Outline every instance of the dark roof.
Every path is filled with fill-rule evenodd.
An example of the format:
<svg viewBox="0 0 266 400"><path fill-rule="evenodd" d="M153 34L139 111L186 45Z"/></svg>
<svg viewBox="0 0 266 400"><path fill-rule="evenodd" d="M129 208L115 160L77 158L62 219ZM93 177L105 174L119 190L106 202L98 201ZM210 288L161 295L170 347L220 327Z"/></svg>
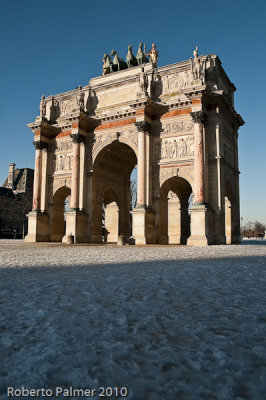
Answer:
<svg viewBox="0 0 266 400"><path fill-rule="evenodd" d="M27 190L32 190L33 186L34 170L30 168L26 168L18 169L19 168L15 169L14 184L14 188L13 190L20 192L24 192ZM8 186L8 178L4 181L3 187L7 188Z"/></svg>
<svg viewBox="0 0 266 400"><path fill-rule="evenodd" d="M0 187L0 197L10 198L14 199L15 197L14 193L13 193L12 189L3 187Z"/></svg>

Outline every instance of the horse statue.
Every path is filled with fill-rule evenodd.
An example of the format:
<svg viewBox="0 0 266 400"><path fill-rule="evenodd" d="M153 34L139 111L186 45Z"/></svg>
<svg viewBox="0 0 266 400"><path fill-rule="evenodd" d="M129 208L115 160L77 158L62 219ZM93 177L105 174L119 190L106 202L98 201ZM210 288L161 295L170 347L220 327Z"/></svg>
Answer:
<svg viewBox="0 0 266 400"><path fill-rule="evenodd" d="M110 54L110 55L114 57L112 63L112 71L119 71L127 68L127 65L125 61L121 58L120 58L115 50L112 50Z"/></svg>
<svg viewBox="0 0 266 400"><path fill-rule="evenodd" d="M138 64L138 65L142 65L142 64L150 62L149 61L147 57L146 57L142 47L143 47L143 43L141 42L139 45L138 51L136 57Z"/></svg>
<svg viewBox="0 0 266 400"><path fill-rule="evenodd" d="M102 58L103 64L102 74L105 75L111 73L113 71L112 66L112 62L111 58L108 54L104 53L103 60Z"/></svg>
<svg viewBox="0 0 266 400"><path fill-rule="evenodd" d="M128 47L128 52L126 56L126 60L128 68L133 67L139 64L138 63L138 62L136 58L133 54L132 50L132 46L131 43Z"/></svg>

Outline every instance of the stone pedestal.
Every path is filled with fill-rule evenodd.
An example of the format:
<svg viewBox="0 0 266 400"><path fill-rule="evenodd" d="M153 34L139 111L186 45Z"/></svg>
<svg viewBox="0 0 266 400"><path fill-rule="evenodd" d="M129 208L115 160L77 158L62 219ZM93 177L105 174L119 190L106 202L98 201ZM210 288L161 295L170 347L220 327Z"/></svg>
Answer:
<svg viewBox="0 0 266 400"><path fill-rule="evenodd" d="M105 226L107 233L107 243L117 243L119 231L119 209L115 201L106 206L105 213Z"/></svg>
<svg viewBox="0 0 266 400"><path fill-rule="evenodd" d="M31 211L28 215L28 234L25 238L25 242L46 242L50 240L49 235L49 215L46 213L38 211Z"/></svg>
<svg viewBox="0 0 266 400"><path fill-rule="evenodd" d="M199 206L194 205L190 210L191 214L191 236L188 238L187 245L196 246L206 246L210 243L208 243L207 232L207 208L203 205L197 205Z"/></svg>
<svg viewBox="0 0 266 400"><path fill-rule="evenodd" d="M136 245L141 245L150 244L155 242L154 233L154 213L151 209L143 207L138 207L132 210L132 234Z"/></svg>
<svg viewBox="0 0 266 400"><path fill-rule="evenodd" d="M181 242L181 222L180 203L177 197L168 200L168 243L171 244L180 244Z"/></svg>
<svg viewBox="0 0 266 400"><path fill-rule="evenodd" d="M88 215L78 210L74 210L66 213L66 230L65 235L62 240L62 243L67 243L67 242L69 235L73 235L74 237L74 242L77 243L85 243L89 241L88 236Z"/></svg>

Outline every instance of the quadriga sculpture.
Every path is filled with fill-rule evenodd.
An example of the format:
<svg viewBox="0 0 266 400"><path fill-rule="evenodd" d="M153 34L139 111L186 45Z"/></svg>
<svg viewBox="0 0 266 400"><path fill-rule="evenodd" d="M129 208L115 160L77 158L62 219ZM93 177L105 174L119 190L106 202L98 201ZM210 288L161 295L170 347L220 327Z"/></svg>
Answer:
<svg viewBox="0 0 266 400"><path fill-rule="evenodd" d="M115 71L119 71L127 68L127 65L125 61L121 58L120 58L115 50L112 50L110 54L112 56L113 56L112 66L112 70Z"/></svg>
<svg viewBox="0 0 266 400"><path fill-rule="evenodd" d="M111 73L113 71L112 66L112 61L110 57L107 53L104 53L103 60L102 58L103 62L103 66L102 73L104 75Z"/></svg>
<svg viewBox="0 0 266 400"><path fill-rule="evenodd" d="M128 68L133 67L138 65L138 62L136 58L133 54L132 50L132 46L131 43L128 47L128 52L126 56L126 60Z"/></svg>
<svg viewBox="0 0 266 400"><path fill-rule="evenodd" d="M142 41L139 45L138 51L136 57L138 64L138 65L142 65L142 64L150 62L149 61L147 57L146 57L144 52L143 51L143 44Z"/></svg>

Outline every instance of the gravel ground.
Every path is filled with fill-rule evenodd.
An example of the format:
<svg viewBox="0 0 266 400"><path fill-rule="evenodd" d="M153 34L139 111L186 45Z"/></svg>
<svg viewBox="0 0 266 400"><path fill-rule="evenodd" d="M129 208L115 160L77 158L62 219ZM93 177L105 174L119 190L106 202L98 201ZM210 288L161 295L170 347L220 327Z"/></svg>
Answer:
<svg viewBox="0 0 266 400"><path fill-rule="evenodd" d="M44 394L27 398L78 399L89 397L71 393L70 387L82 389L95 389L90 396L99 399L100 387L126 387L129 393L126 399L143 400L264 400L266 391L266 298L265 293L266 273L266 241L250 241L244 245L234 246L212 246L208 248L173 246L122 247L108 246L41 244L27 244L18 240L0 240L0 247L0 399L7 399L7 387L35 389L40 388L50 389L53 395ZM123 390L119 397L112 396L108 398L123 399Z"/></svg>

